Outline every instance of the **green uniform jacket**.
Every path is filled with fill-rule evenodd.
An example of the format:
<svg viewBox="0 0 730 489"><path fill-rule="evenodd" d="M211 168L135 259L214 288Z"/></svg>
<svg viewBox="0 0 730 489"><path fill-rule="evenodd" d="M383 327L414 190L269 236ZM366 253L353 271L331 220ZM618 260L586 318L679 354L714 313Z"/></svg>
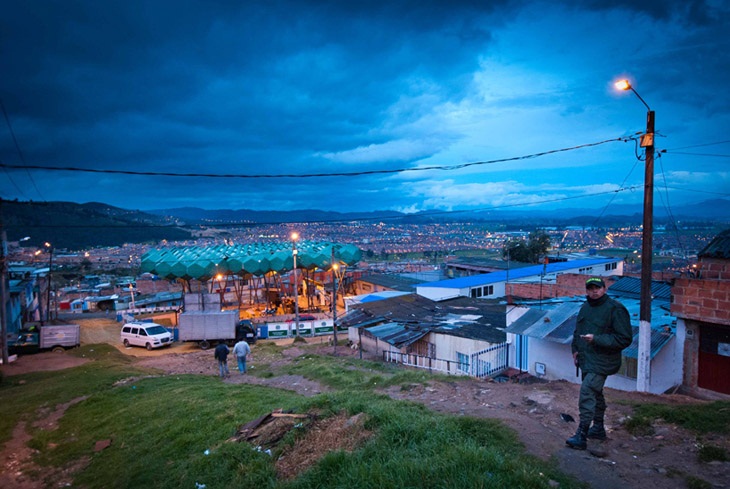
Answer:
<svg viewBox="0 0 730 489"><path fill-rule="evenodd" d="M632 343L633 335L629 313L624 305L606 295L595 301L587 301L581 308L578 314L572 344L572 353L578 352L578 364L584 373L594 373L604 375L613 375L621 368L621 351ZM594 338L591 344L579 336L593 333Z"/></svg>

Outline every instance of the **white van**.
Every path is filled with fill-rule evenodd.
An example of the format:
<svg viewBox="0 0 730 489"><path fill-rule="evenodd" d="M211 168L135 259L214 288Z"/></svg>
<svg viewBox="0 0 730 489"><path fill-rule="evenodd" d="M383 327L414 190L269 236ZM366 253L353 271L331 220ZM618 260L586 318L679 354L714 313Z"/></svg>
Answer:
<svg viewBox="0 0 730 489"><path fill-rule="evenodd" d="M165 346L171 345L173 341L173 335L164 327L155 323L128 323L123 326L121 332L121 339L125 347L133 346L140 346L144 347L148 350Z"/></svg>

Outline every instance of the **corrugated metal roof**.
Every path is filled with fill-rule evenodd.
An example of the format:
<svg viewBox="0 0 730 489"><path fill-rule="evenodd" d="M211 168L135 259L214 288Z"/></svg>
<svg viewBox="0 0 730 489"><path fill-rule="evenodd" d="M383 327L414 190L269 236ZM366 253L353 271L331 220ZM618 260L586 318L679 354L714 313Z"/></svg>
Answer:
<svg viewBox="0 0 730 489"><path fill-rule="evenodd" d="M505 331L512 334L518 334L560 343L567 344L571 342L575 326L576 318L582 303L569 302L560 304L548 303L542 305L543 309L532 308L526 313L511 324ZM676 319L667 312L668 301L653 300L652 304L651 317L651 357L653 358L675 334L676 324ZM632 298L623 298L619 300L626 306L630 314L634 336L632 344L623 352L626 357L636 358L638 349L638 330L640 301Z"/></svg>
<svg viewBox="0 0 730 489"><path fill-rule="evenodd" d="M560 304L556 307L548 309L540 310L531 309L506 329L507 333L519 334L565 344L572 341L572 336L575 329L575 321L579 310L582 304L570 302Z"/></svg>
<svg viewBox="0 0 730 489"><path fill-rule="evenodd" d="M603 265L610 263L616 262L617 258L602 258L600 259L591 259L577 260L555 263L550 263L546 265L535 265L507 271L500 271L452 279L443 280L421 284L417 287L427 287L457 289L503 282L508 280L512 281L528 277L539 276L544 272L548 274L561 272L578 268L584 268Z"/></svg>
<svg viewBox="0 0 730 489"><path fill-rule="evenodd" d="M641 279L633 277L621 277L613 284L609 288L611 295L615 295L623 297L628 297L639 298L641 293ZM671 298L671 287L669 283L660 281L652 281L651 286L651 295L656 299L661 299L669 301Z"/></svg>
<svg viewBox="0 0 730 489"><path fill-rule="evenodd" d="M412 292L415 290L417 284L423 283L425 281L409 277L404 277L400 275L377 273L362 276L359 280L365 282L389 288L397 291Z"/></svg>
<svg viewBox="0 0 730 489"><path fill-rule="evenodd" d="M369 327L376 323L397 323L410 331L421 330L425 334L431 331L448 335L497 343L505 342L506 336L504 329L506 322L505 305L486 300L461 297L445 301L437 302L415 294L409 294L379 301L355 305L338 323L350 327Z"/></svg>
<svg viewBox="0 0 730 489"><path fill-rule="evenodd" d="M398 348L409 345L414 343L430 332L428 328L425 329L409 327L398 323L387 323L381 325L365 328L368 332L380 339Z"/></svg>
<svg viewBox="0 0 730 489"><path fill-rule="evenodd" d="M656 329L652 328L650 344L651 344L650 357L653 359L670 340L675 336L674 332L663 329ZM631 345L623 351L623 355L630 358L638 358L638 328L634 327L634 337Z"/></svg>
<svg viewBox="0 0 730 489"><path fill-rule="evenodd" d="M698 254L698 258L719 258L730 259L730 229L727 229L719 234L703 249Z"/></svg>

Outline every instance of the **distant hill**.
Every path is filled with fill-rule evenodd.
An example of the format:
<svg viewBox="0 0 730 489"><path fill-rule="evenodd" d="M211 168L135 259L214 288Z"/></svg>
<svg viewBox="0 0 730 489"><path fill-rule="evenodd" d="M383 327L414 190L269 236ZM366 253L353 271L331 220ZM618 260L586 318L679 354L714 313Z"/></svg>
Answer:
<svg viewBox="0 0 730 489"><path fill-rule="evenodd" d="M388 220L392 222L418 224L436 222L494 222L506 227L530 227L572 225L577 226L604 226L637 225L642 223L642 210L640 206L613 206L604 210L589 209L531 210L503 210L448 212L430 211L412 214L406 214L394 211L348 212L325 211L312 209L292 211L261 211L245 209L234 210L230 209L207 210L191 207L152 210L144 212L119 208L100 203L49 202L45 203L2 201L2 219L10 241L30 236L29 245L40 246L48 240L56 247L74 250L102 246L114 246L126 243L153 243L165 239L170 241L191 239L193 233L188 229L209 226L225 226L230 227L269 224L309 222L336 222ZM689 205L673 207L671 211L674 221L695 222L718 222L730 223L730 199L715 199ZM655 199L655 225L668 224L671 220L660 199Z"/></svg>
<svg viewBox="0 0 730 489"><path fill-rule="evenodd" d="M298 222L319 222L373 219L383 219L408 216L404 213L393 211L357 212L344 213L309 209L293 211L261 211L245 209L234 210L228 209L208 210L191 207L150 210L146 212L159 216L170 216L188 224L205 224L212 225L216 223L229 224L233 223L248 224L272 224Z"/></svg>
<svg viewBox="0 0 730 489"><path fill-rule="evenodd" d="M604 210L598 209L575 208L546 210L540 209L532 209L516 211L499 210L452 212L427 211L413 214L408 214L392 211L378 211L363 213L313 210L281 211L259 211L246 209L232 210L228 209L208 210L190 207L152 210L146 212L154 215L173 217L188 224L205 224L212 225L216 223L267 224L298 222L343 222L354 220L398 219L402 222L416 223L476 220L488 222L493 221L503 221L518 222L523 224L533 222L537 225L582 225L641 224L643 217L643 208L640 204L635 206L620 205L612 206ZM715 199L689 205L674 207L670 211L675 220L725 221L730 223L730 199ZM669 219L669 214L659 199L655 198L654 217L656 222L661 223Z"/></svg>
<svg viewBox="0 0 730 489"><path fill-rule="evenodd" d="M75 250L104 246L115 246L127 243L157 242L163 239L172 240L182 240L191 238L191 232L176 227L174 221L138 211L131 211L99 203L80 204L68 202L51 202L43 203L2 201L2 219L9 240L15 241L29 236L28 244L34 246L42 246L44 242L50 242L55 248Z"/></svg>

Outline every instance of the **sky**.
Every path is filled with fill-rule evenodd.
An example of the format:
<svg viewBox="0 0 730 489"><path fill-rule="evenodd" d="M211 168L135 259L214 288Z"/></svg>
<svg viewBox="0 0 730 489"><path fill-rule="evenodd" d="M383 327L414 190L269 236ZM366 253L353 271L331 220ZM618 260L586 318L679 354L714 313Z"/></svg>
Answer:
<svg viewBox="0 0 730 489"><path fill-rule="evenodd" d="M30 0L4 3L0 20L0 167L0 198L10 200L97 202L138 210L190 207L218 209L370 211L391 210L404 212L490 209L585 208L599 212L624 204L642 205L644 179L644 152L637 139L646 130L647 104L656 114L654 205L675 206L730 196L730 4L724 0L402 1L326 0L223 1L155 0ZM636 92L616 90L615 80L629 79Z"/></svg>

